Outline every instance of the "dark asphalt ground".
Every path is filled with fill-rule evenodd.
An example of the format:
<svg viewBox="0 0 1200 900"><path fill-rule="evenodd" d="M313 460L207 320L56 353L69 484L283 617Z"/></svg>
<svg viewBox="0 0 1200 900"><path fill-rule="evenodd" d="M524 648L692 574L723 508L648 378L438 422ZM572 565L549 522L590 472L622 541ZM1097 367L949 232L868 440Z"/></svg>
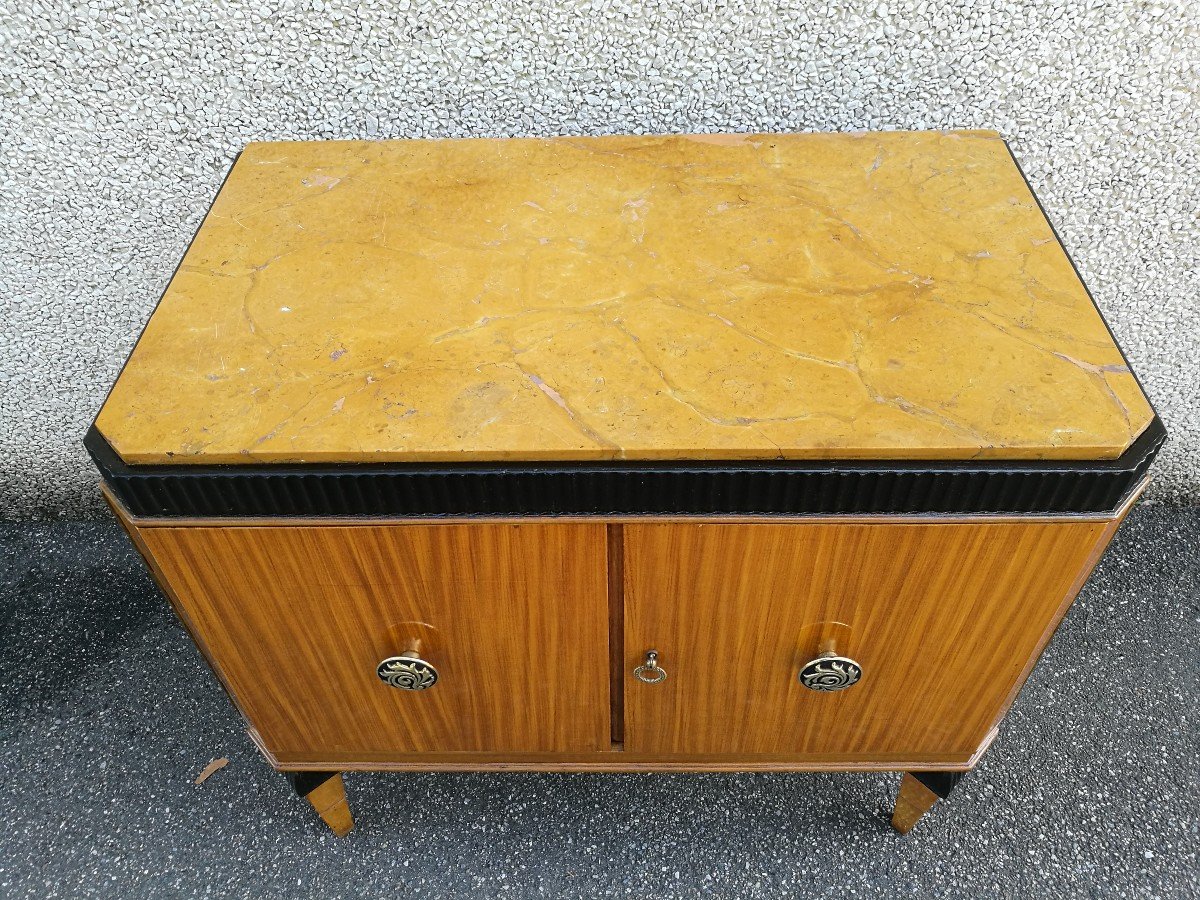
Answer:
<svg viewBox="0 0 1200 900"><path fill-rule="evenodd" d="M359 827L348 839L335 839L256 754L230 705L151 584L126 539L112 523L0 526L0 673L4 715L0 727L0 897L383 897L419 900L447 897L1066 897L1200 897L1200 729L1197 724L1200 575L1200 511L1159 506L1136 510L1060 630L979 768L906 839L893 834L887 824L897 774L707 775L351 775L346 780ZM211 758L232 760L200 787L191 781Z"/></svg>

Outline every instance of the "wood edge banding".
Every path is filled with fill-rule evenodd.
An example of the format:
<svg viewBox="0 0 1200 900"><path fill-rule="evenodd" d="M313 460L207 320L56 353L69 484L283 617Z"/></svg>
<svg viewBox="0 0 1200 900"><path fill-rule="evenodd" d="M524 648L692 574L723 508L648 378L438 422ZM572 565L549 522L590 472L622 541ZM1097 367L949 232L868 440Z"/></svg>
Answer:
<svg viewBox="0 0 1200 900"><path fill-rule="evenodd" d="M278 771L325 771L329 770L375 772L436 772L451 773L496 772L532 773L543 772L570 773L644 773L663 772L700 773L777 772L781 773L930 771L967 772L972 768L969 762L955 763L933 763L913 761L889 762L754 762L739 760L725 762L705 761L629 761L620 759L623 754L616 750L611 760L577 761L432 761L352 763L348 762L277 763Z"/></svg>

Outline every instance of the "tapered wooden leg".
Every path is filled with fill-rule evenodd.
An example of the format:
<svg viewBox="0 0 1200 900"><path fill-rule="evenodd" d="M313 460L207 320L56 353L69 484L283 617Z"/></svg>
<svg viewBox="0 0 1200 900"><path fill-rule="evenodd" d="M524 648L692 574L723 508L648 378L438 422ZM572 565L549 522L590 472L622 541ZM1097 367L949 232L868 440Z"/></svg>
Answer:
<svg viewBox="0 0 1200 900"><path fill-rule="evenodd" d="M354 822L347 803L342 775L337 772L300 772L288 774L288 778L296 792L307 800L335 834L340 837L349 833L354 828Z"/></svg>
<svg viewBox="0 0 1200 900"><path fill-rule="evenodd" d="M923 815L931 809L938 799L947 797L964 773L958 772L920 772L918 773L905 773L902 779L891 822L894 829L903 835L909 833Z"/></svg>
<svg viewBox="0 0 1200 900"><path fill-rule="evenodd" d="M893 828L901 834L908 834L918 821L939 800L938 795L924 785L911 774L905 773L903 777L897 797L891 822Z"/></svg>

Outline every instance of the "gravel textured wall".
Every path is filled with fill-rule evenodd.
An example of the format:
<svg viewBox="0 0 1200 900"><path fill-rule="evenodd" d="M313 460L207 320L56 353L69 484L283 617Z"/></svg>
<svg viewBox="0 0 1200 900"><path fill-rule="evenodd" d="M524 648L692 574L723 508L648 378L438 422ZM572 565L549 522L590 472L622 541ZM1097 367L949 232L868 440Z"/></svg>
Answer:
<svg viewBox="0 0 1200 900"><path fill-rule="evenodd" d="M1008 136L1173 434L1152 492L1158 498L1193 503L1200 494L1195 462L1200 445L1200 301L1197 77L1200 72L1200 11L1187 2L1037 0L840 2L483 0L394 0L378 3L107 2L48 3L24 0L0 12L0 516L89 516L98 510L93 473L78 442L241 144L256 139L560 134L566 133L994 127Z"/></svg>

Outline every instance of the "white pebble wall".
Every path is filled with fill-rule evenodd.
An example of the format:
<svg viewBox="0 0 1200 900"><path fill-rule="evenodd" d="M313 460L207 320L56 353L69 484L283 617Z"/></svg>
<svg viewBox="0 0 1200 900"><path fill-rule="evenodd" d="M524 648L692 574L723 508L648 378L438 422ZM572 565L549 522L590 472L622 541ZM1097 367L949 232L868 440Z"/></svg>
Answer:
<svg viewBox="0 0 1200 900"><path fill-rule="evenodd" d="M989 127L1007 136L1172 433L1151 491L1159 501L1200 500L1200 226L1200 111L1200 9L1192 3L1133 0L1048 0L839 2L628 0L384 0L358 3L149 0L142 2L15 0L0 12L0 518L96 515L96 477L79 442L237 151L250 140L425 136L487 136L738 130L842 130Z"/></svg>

